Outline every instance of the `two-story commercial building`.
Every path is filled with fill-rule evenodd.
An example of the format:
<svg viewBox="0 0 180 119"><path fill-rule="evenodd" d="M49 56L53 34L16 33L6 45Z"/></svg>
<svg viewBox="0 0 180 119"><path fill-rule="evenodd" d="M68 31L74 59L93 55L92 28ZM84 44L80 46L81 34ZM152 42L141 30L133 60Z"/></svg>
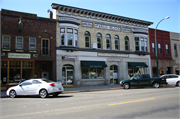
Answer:
<svg viewBox="0 0 180 119"><path fill-rule="evenodd" d="M57 80L65 83L65 85L81 86L102 85L106 85L118 83L121 80L126 79L131 76L138 73L146 73L151 74L151 65L150 52L148 32L148 26L154 23L151 22L137 19L135 19L106 13L90 10L74 7L58 4L53 3L52 8L54 9L53 14L53 18L57 20L56 29L56 36L57 40L56 45L57 49L56 52L57 76Z"/></svg>
<svg viewBox="0 0 180 119"><path fill-rule="evenodd" d="M26 80L32 78L47 78L51 80L56 80L56 24L56 20L45 18L37 17L37 14L32 14L13 11L1 9L1 14L1 90L6 90L9 86L15 85L21 81Z"/></svg>
<svg viewBox="0 0 180 119"><path fill-rule="evenodd" d="M158 60L158 65L159 73L160 75L167 74L172 74L173 70L173 63L171 53L171 45L170 36L170 32L161 30L157 30L156 32L157 46L157 57L158 59L156 60L155 47L156 47L155 44L155 29L149 28L149 37L150 41L149 39L150 46L151 60L152 72L152 76L157 76L157 61Z"/></svg>

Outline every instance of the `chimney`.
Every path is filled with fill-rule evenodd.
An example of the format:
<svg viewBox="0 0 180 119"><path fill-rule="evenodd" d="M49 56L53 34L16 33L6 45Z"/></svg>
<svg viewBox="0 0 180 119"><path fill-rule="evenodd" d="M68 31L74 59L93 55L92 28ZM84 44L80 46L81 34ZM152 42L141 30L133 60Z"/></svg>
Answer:
<svg viewBox="0 0 180 119"><path fill-rule="evenodd" d="M50 12L49 8L47 12L49 13L49 18L52 19L53 14L51 10Z"/></svg>

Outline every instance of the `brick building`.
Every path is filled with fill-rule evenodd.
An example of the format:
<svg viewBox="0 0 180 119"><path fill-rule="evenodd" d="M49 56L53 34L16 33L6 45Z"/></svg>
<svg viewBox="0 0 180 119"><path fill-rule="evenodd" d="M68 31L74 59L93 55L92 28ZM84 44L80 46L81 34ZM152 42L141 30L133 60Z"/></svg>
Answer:
<svg viewBox="0 0 180 119"><path fill-rule="evenodd" d="M32 78L47 78L52 80L56 80L56 21L52 19L37 17L37 14L32 14L13 11L2 9L1 12L1 84L2 82L1 89L4 90L13 85L18 83L19 81L26 80Z"/></svg>
<svg viewBox="0 0 180 119"><path fill-rule="evenodd" d="M172 66L173 68L173 63L171 53L171 48L170 37L170 33L168 31L158 30L156 32L157 39L157 43L158 47L157 48L157 52L159 68L159 74L161 75L165 74L169 74L173 72ZM151 48L150 53L151 59L152 75L155 76L156 76L157 72L157 67L156 69L157 65L156 61L155 46L155 29L153 29L149 28L149 36L150 50Z"/></svg>

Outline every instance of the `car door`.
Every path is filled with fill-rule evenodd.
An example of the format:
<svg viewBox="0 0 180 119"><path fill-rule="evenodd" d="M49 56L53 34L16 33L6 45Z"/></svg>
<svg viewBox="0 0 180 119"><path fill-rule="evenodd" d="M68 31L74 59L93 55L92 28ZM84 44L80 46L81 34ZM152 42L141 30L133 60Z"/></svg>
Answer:
<svg viewBox="0 0 180 119"><path fill-rule="evenodd" d="M149 75L145 74L143 74L140 82L140 85L145 86L150 85L150 79Z"/></svg>
<svg viewBox="0 0 180 119"><path fill-rule="evenodd" d="M29 84L28 91L28 95L34 95L38 94L39 88L41 87L42 83L40 81L36 80L32 80L32 82L30 86Z"/></svg>
<svg viewBox="0 0 180 119"><path fill-rule="evenodd" d="M18 89L17 90L18 95L28 95L28 91L30 84L31 86L31 81L26 81L20 84Z"/></svg>
<svg viewBox="0 0 180 119"><path fill-rule="evenodd" d="M174 75L169 75L167 79L166 79L168 84L171 85L176 85L177 79L178 81L178 76Z"/></svg>
<svg viewBox="0 0 180 119"><path fill-rule="evenodd" d="M131 80L131 86L139 86L140 84L140 75L136 75L132 77L134 78Z"/></svg>

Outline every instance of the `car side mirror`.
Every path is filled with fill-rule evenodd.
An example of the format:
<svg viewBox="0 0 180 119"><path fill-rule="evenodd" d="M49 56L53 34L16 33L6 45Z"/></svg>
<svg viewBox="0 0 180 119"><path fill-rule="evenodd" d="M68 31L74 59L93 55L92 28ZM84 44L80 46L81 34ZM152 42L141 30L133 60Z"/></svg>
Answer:
<svg viewBox="0 0 180 119"><path fill-rule="evenodd" d="M23 85L19 84L20 87Z"/></svg>

